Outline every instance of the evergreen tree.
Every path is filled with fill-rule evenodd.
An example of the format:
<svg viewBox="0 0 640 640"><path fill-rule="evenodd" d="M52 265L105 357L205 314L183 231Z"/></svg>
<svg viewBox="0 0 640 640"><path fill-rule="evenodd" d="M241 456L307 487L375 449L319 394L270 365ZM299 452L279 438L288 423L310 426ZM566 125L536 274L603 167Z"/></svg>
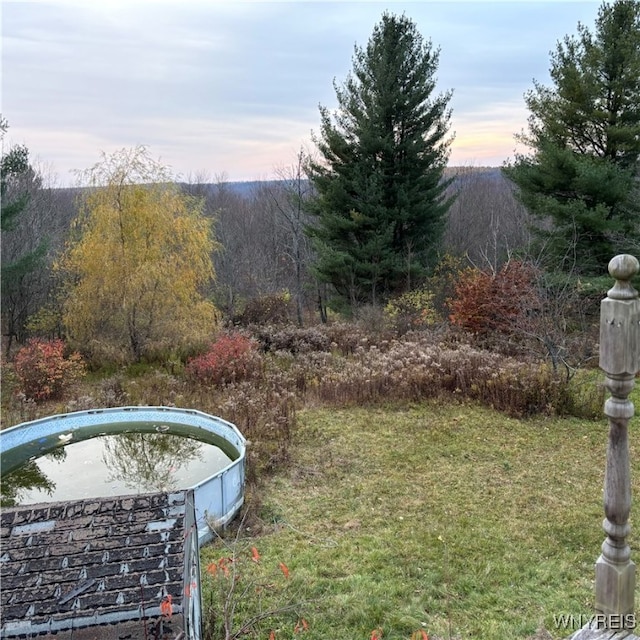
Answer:
<svg viewBox="0 0 640 640"><path fill-rule="evenodd" d="M636 0L618 0L602 5L599 10L594 35L580 23L577 37L564 37L552 54L550 72L554 86L549 88L537 83L524 97L530 113L528 132L516 137L533 151L529 155L517 154L514 162L505 167L506 174L519 188L520 197L529 210L544 222L535 230L538 237L547 247L556 264L587 274L601 274L614 254L636 248L640 232L639 218L640 210L640 2Z"/></svg>
<svg viewBox="0 0 640 640"><path fill-rule="evenodd" d="M365 49L355 46L352 70L342 87L334 83L338 105L335 113L321 106L321 130L314 140L321 158L309 164L309 176L316 190L310 211L316 219L308 229L317 254L315 271L320 281L332 284L342 302L354 306L366 302L375 304L388 296L411 288L424 276L432 260L443 231L444 217L450 203L443 195L448 183L442 179L449 153L449 91L434 97L439 51L432 48L431 42L425 42L410 18L384 13Z"/></svg>
<svg viewBox="0 0 640 640"><path fill-rule="evenodd" d="M0 197L2 204L0 216L0 229L4 232L9 232L15 230L20 220L20 216L26 209L30 202L31 196L31 190L41 188L41 181L29 163L28 150L25 146L14 146L0 161ZM13 284L36 267L42 259L46 251L47 242L42 240L37 249L24 253L17 260L2 265L2 287L11 289Z"/></svg>
<svg viewBox="0 0 640 640"><path fill-rule="evenodd" d="M0 278L2 293L2 323L3 334L8 338L6 346L8 353L14 338L23 339L28 314L34 310L29 303L34 294L30 287L32 276L37 270L43 268L44 260L48 246L46 239L40 238L31 238L31 248L22 243L17 247L9 246L11 238L7 235L17 231L33 221L24 219L30 208L32 195L42 188L42 180L29 163L29 151L25 145L16 145L0 158L0 229L2 233L2 269ZM9 125L0 115L0 134L4 135Z"/></svg>

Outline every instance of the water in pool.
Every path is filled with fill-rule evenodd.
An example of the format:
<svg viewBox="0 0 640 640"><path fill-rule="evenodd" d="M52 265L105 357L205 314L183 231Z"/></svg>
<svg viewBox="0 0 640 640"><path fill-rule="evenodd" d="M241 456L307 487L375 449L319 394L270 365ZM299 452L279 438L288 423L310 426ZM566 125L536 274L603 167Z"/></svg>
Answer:
<svg viewBox="0 0 640 640"><path fill-rule="evenodd" d="M87 440L66 444L43 456L29 461L14 471L2 477L1 492L1 506L8 506L160 491L169 491L194 486L227 466L232 461L218 447L189 438L167 434L153 433L122 433L115 435L95 437Z"/></svg>

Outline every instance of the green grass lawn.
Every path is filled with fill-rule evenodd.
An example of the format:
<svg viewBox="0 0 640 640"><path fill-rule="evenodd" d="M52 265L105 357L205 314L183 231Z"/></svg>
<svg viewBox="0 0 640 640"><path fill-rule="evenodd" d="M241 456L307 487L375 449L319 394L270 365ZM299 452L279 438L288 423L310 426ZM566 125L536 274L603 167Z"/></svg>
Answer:
<svg viewBox="0 0 640 640"><path fill-rule="evenodd" d="M601 501L607 431L606 421L542 418L518 421L488 409L468 405L430 404L381 408L317 409L302 411L288 469L268 479L260 494L259 519L246 524L237 540L230 536L203 550L204 602L213 625L223 594L236 603L235 628L253 616L262 617L247 637L280 639L298 637L293 628L304 618L309 628L301 636L311 639L369 640L375 628L384 640L408 639L420 628L432 638L499 639L567 637L572 630L555 628L554 615L592 613L594 564L603 542ZM222 555L235 554L234 569L239 577L233 594L229 595L230 578L212 574L212 562ZM637 471L638 429L631 428L632 461ZM259 564L250 561L250 547L255 546L261 557ZM640 547L636 526L630 540L633 549ZM268 611L291 605L290 609L271 616ZM278 563L283 562L291 574L286 579ZM636 472L634 494L639 489Z"/></svg>

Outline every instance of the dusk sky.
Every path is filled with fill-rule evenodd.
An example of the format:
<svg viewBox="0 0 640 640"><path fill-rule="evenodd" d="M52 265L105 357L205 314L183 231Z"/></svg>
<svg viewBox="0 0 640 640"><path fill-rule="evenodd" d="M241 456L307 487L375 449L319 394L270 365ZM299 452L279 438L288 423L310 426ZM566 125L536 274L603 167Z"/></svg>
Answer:
<svg viewBox="0 0 640 640"><path fill-rule="evenodd" d="M522 96L537 80L549 85L549 53L566 34L575 35L579 21L593 29L600 2L564 1L369 2L324 1L254 2L239 0L6 1L2 0L2 113L11 126L2 145L5 151L13 144L26 144L34 161L55 174L59 185L75 184L74 170L84 170L99 161L101 153L143 144L182 180L204 173L210 180L258 180L274 178L276 170L291 166L300 148L313 149L311 134L319 130L319 104L335 108L334 78L341 85L351 68L354 44L364 47L385 10L412 18L423 37L441 49L437 92L453 89L451 165L499 166L515 152L514 135L525 128L528 114Z"/></svg>

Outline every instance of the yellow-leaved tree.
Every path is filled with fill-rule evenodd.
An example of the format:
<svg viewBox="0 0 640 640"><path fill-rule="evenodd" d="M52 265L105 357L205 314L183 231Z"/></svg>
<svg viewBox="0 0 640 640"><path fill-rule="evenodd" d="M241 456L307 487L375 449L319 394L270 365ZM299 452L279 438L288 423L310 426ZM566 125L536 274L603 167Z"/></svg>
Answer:
<svg viewBox="0 0 640 640"><path fill-rule="evenodd" d="M98 361L111 360L138 361L181 352L207 341L217 321L216 308L202 293L215 277L211 256L217 245L213 237L212 224L202 213L202 201L184 194L173 180L167 168L151 158L145 146L102 155L102 161L84 173L87 186L83 193L81 211L72 231L72 238L58 266L68 277L69 284L64 305L63 321L71 341L90 357Z"/></svg>

